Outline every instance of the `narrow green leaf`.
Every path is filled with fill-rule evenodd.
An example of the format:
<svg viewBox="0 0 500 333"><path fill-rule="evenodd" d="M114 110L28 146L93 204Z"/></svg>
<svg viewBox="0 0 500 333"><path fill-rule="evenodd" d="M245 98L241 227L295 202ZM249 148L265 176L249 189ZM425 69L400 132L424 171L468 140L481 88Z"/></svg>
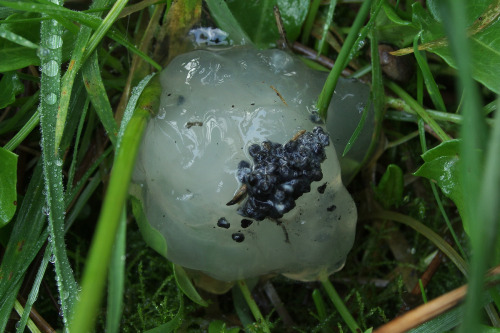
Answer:
<svg viewBox="0 0 500 333"><path fill-rule="evenodd" d="M365 0L363 3L359 11L347 37L340 53L327 79L320 95L318 99L317 106L320 116L325 120L327 116L327 111L337 83L341 73L347 64L346 60L347 60L357 38L357 36L369 12L371 4L373 0Z"/></svg>
<svg viewBox="0 0 500 333"><path fill-rule="evenodd" d="M24 91L24 85L20 82L19 77L16 72L7 72L2 74L3 75L0 81L0 109L4 108L9 105L15 101L15 96Z"/></svg>
<svg viewBox="0 0 500 333"><path fill-rule="evenodd" d="M357 126L346 145L342 155L343 158L349 151L355 142L364 127L367 115L370 111L371 107L371 99L370 102L366 104L363 110L361 118Z"/></svg>
<svg viewBox="0 0 500 333"><path fill-rule="evenodd" d="M118 127L114 117L110 102L109 102L104 84L101 75L101 70L98 63L97 54L93 53L89 60L84 64L82 70L85 87L98 116L102 123L113 145L116 146L116 137L118 133Z"/></svg>
<svg viewBox="0 0 500 333"><path fill-rule="evenodd" d="M45 199L42 193L43 189L42 167L41 163L38 163L33 173L32 177L18 213L0 266L0 301L0 331L4 331L7 322L17 295L17 291L21 284L26 271L40 249L47 239L48 234L45 227L46 216Z"/></svg>
<svg viewBox="0 0 500 333"><path fill-rule="evenodd" d="M352 333L360 333L361 329L347 308L344 302L340 297L336 291L332 283L326 278L322 278L321 282L333 304L348 326Z"/></svg>
<svg viewBox="0 0 500 333"><path fill-rule="evenodd" d="M29 40L11 31L7 30L4 26L5 25L0 25L0 38L4 38L14 43L27 48L36 49L38 48L38 45L33 43Z"/></svg>
<svg viewBox="0 0 500 333"><path fill-rule="evenodd" d="M44 254L34 281L32 285L31 290L25 305L24 310L19 321L16 325L17 326L16 331L18 333L24 333L26 324L28 321L30 312L34 303L38 297L39 289L42 281L51 256L51 251L46 248Z"/></svg>
<svg viewBox="0 0 500 333"><path fill-rule="evenodd" d="M46 20L41 23L41 47L43 51L39 53L42 73L40 83L40 125L42 136L41 144L42 148L42 158L44 169L44 174L47 210L49 218L49 230L51 241L51 249L54 256L54 262L55 270L58 281L57 285L61 302L62 322L66 323L70 310L75 302L78 288L67 256L64 235L64 223L65 215L64 194L62 176L62 160L56 147L55 134L56 121L60 91L60 70L62 62L62 43L53 44L53 39L62 39L62 27L56 20ZM54 5L59 8L59 1Z"/></svg>
<svg viewBox="0 0 500 333"><path fill-rule="evenodd" d="M91 28L86 26L82 26L79 31L75 43L74 50L72 53L68 68L62 79L60 105L57 118L56 129L56 146L58 146L62 137L68 111L70 100L75 78L83 62L83 57L85 49L91 33ZM104 7L110 0L96 0L91 4L90 9ZM100 13L95 13L89 15L98 17Z"/></svg>
<svg viewBox="0 0 500 333"><path fill-rule="evenodd" d="M442 141L451 140L449 136L426 111L422 106L405 91L395 83L390 81L386 81L386 86L394 92L408 104L434 131L438 135Z"/></svg>
<svg viewBox="0 0 500 333"><path fill-rule="evenodd" d="M141 233L143 237L146 241L148 245L160 254L166 258L167 254L167 245L165 237L161 234L158 230L154 229L148 221L143 209L142 202L134 196L130 196L130 201L131 199L133 213L139 227Z"/></svg>
<svg viewBox="0 0 500 333"><path fill-rule="evenodd" d="M390 220L405 224L424 236L430 241L448 257L462 273L464 276L468 276L469 267L465 261L455 250L451 245L440 236L432 230L419 221L409 216L392 211L382 211L378 212L370 213L369 219L375 219Z"/></svg>
<svg viewBox="0 0 500 333"><path fill-rule="evenodd" d="M102 20L85 13L70 10L66 8L55 5L50 2L44 0L44 4L35 3L31 3L29 7L19 2L11 2L3 0L0 0L0 5L24 11L36 12L44 14L44 13L58 20L62 20L62 18L77 21L84 25L88 26L94 29L98 28L102 22ZM121 33L112 28L108 31L107 36L121 44L134 53L138 55L158 70L162 70L162 67L128 41Z"/></svg>
<svg viewBox="0 0 500 333"><path fill-rule="evenodd" d="M112 253L111 261L109 267L108 290L108 294L106 316L106 332L113 333L119 332L123 309L124 286L125 276L125 258L126 236L126 210L124 206L115 238Z"/></svg>
<svg viewBox="0 0 500 333"><path fill-rule="evenodd" d="M320 0L313 0L310 5L305 22L303 26L301 41L303 44L307 44L317 13L319 8L320 2Z"/></svg>
<svg viewBox="0 0 500 333"><path fill-rule="evenodd" d="M15 213L17 206L17 191L16 187L17 183L17 155L1 147L0 148L0 228L6 225L11 220Z"/></svg>
<svg viewBox="0 0 500 333"><path fill-rule="evenodd" d="M98 28L96 29L94 33L90 38L83 57L84 61L88 58L93 51L94 51L98 44L106 34L118 17L118 16L127 3L127 0L118 0L114 2L112 7L109 11L107 15L102 21Z"/></svg>
<svg viewBox="0 0 500 333"><path fill-rule="evenodd" d="M418 43L419 35L416 35L414 39L414 45L413 43L415 57L422 73L425 84L430 97L433 103L437 110L441 111L446 112L446 108L440 92L425 58L418 49Z"/></svg>
<svg viewBox="0 0 500 333"><path fill-rule="evenodd" d="M180 266L172 263L175 278L177 285L182 292L190 299L194 302L202 306L207 307L208 303L201 297L191 281L185 270Z"/></svg>
<svg viewBox="0 0 500 333"><path fill-rule="evenodd" d="M323 46L324 46L331 22L333 21L333 17L337 2L337 0L332 0L330 2L327 14L325 21L323 25L322 35L317 48L317 52L320 53L323 51Z"/></svg>
<svg viewBox="0 0 500 333"><path fill-rule="evenodd" d="M87 332L93 328L95 321L95 316L101 300L106 278L107 268L110 258L113 241L127 196L128 188L138 149L141 141L142 133L153 110L157 109L159 101L159 83L146 87L152 76L152 74L142 80L137 87L133 90L123 118L118 136L115 160L110 180L90 250L82 281L82 290L80 294L80 299L73 310L73 315L70 325L70 332Z"/></svg>
<svg viewBox="0 0 500 333"><path fill-rule="evenodd" d="M398 206L402 202L403 198L404 182L403 176L403 172L399 166L395 164L390 164L387 168L378 185L374 188L374 192L375 196L380 203L387 209L394 206Z"/></svg>
<svg viewBox="0 0 500 333"><path fill-rule="evenodd" d="M313 302L314 302L316 309L318 313L318 317L320 321L324 321L327 317L326 308L323 298L320 291L318 289L314 289L312 293Z"/></svg>

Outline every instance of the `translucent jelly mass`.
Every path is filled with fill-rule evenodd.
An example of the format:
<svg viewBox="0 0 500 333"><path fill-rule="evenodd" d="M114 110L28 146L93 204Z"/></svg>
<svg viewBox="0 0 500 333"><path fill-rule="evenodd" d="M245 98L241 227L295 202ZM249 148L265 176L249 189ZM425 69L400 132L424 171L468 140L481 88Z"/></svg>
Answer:
<svg viewBox="0 0 500 333"><path fill-rule="evenodd" d="M357 215L354 203L341 181L340 168L335 149L345 144L354 130L360 117L359 105L368 98L366 88L355 81L340 81L333 102L338 114L330 118L326 129L318 125L314 105L325 79L324 74L309 69L297 58L283 51L235 47L215 50L198 50L176 57L161 74L162 93L159 113L149 121L143 140L135 170L133 193L140 197L148 222L166 239L167 253L161 253L178 265L203 272L219 280L228 281L275 273L306 282L340 270L353 243ZM338 135L335 127L348 134ZM231 206L225 204L239 197Z"/></svg>

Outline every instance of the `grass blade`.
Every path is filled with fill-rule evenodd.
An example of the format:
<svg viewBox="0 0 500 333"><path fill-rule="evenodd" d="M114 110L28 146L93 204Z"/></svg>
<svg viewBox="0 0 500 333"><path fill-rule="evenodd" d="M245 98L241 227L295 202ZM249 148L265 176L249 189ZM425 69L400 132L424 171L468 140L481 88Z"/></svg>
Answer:
<svg viewBox="0 0 500 333"><path fill-rule="evenodd" d="M128 187L143 130L152 111L156 109L156 105L159 101L159 82L153 83L145 89L152 76L150 75L141 81L132 94L120 128L114 166L111 175L109 186L106 194L95 234L88 257L82 282L82 290L80 294L80 299L73 312L74 316L70 325L71 332L87 332L92 330L95 320L95 316L101 299L106 277L108 264L110 259L112 245L126 199Z"/></svg>
<svg viewBox="0 0 500 333"><path fill-rule="evenodd" d="M41 21L41 46L44 50L39 53L42 66L42 71L40 93L41 98L40 109L40 121L42 136L42 155L48 216L49 220L49 229L51 245L51 250L54 256L54 262L60 299L63 321L65 325L70 310L75 302L77 293L77 285L68 260L64 239L64 225L65 211L62 175L62 162L56 144L55 130L60 92L60 72L62 57L62 44L52 44L53 39L61 38L62 28L60 24L54 20Z"/></svg>
<svg viewBox="0 0 500 333"><path fill-rule="evenodd" d="M414 54L423 76L424 81L427 88L427 90L432 101L437 110L441 111L446 112L446 108L438 87L436 83L429 67L425 58L418 49L418 40L421 35L416 35L413 42L414 50Z"/></svg>
<svg viewBox="0 0 500 333"><path fill-rule="evenodd" d="M333 17L335 9L337 2L337 0L330 1L326 19L323 25L322 37L321 38L318 44L318 46L317 50L318 54L321 54L323 47L325 43L330 24L333 20Z"/></svg>
<svg viewBox="0 0 500 333"><path fill-rule="evenodd" d="M116 137L118 133L118 127L114 117L110 102L107 96L105 87L101 77L100 70L96 53L93 53L90 58L83 67L82 72L86 89L93 106L107 133L109 138L114 146L116 147Z"/></svg>
<svg viewBox="0 0 500 333"><path fill-rule="evenodd" d="M328 107L334 92L335 87L343 69L345 68L347 60L355 43L357 36L370 9L371 4L373 0L365 0L363 3L352 26L336 61L326 81L318 100L317 106L320 116L326 120Z"/></svg>
<svg viewBox="0 0 500 333"><path fill-rule="evenodd" d="M109 267L108 290L108 295L106 317L106 332L113 333L119 332L119 330L123 308L124 285L125 277L125 255L126 233L126 210L124 206L113 246L111 262Z"/></svg>

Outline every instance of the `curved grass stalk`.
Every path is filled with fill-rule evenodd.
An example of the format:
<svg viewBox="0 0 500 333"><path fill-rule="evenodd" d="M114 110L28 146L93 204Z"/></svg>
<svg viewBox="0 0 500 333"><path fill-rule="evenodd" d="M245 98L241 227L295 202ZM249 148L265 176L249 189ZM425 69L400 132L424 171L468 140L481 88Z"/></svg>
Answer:
<svg viewBox="0 0 500 333"><path fill-rule="evenodd" d="M360 219L373 219L390 220L405 224L421 234L428 239L446 255L466 277L467 277L469 268L465 261L448 243L437 234L429 228L417 220L409 216L391 211L381 211L370 214L370 216L363 217Z"/></svg>
<svg viewBox="0 0 500 333"><path fill-rule="evenodd" d="M108 270L107 269L111 256L112 248L122 212L128 193L128 188L142 135L148 120L153 111L157 109L161 88L158 80L154 80L146 87L153 75L150 75L141 81L133 92L125 113L118 136L117 150L109 184L89 254L82 281L82 290L80 294L80 299L73 310L73 315L70 327L71 333L91 331L95 322L95 318L102 296Z"/></svg>
<svg viewBox="0 0 500 333"><path fill-rule="evenodd" d="M271 332L267 324L266 320L263 316L254 300L248 287L245 281L246 280L239 280L237 283L248 305L262 332L269 333Z"/></svg>

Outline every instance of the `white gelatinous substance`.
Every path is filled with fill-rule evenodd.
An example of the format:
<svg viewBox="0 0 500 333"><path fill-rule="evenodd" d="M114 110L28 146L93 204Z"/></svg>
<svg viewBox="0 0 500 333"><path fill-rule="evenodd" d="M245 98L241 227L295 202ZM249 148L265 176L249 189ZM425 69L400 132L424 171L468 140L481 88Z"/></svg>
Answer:
<svg viewBox="0 0 500 333"><path fill-rule="evenodd" d="M296 206L277 221L266 219L252 222L250 226L242 226L241 221L247 218L237 214L238 205L226 206L241 186L236 175L239 161L244 160L254 164L248 153L248 146L268 140L285 144L300 130L310 131L317 125L311 119L316 99L324 82L325 76L306 67L298 58L279 50L256 50L249 48L236 47L216 50L199 50L181 55L174 59L161 74L162 93L159 113L148 122L134 174L134 182L141 187L141 199L149 223L165 237L168 249L167 258L178 265L201 271L219 280L230 281L273 273L279 273L297 280L312 281L341 269L353 244L357 214L354 202L342 183L339 164L333 144L326 147L327 159L321 164L323 180L311 183L311 191L296 199ZM341 137L330 131L330 141L338 145L345 145L357 124L360 106L368 97L364 85L358 93L360 83L341 80L332 104L339 110L348 109L358 114L357 120L349 119L347 125L340 124L343 116L332 116L328 128L339 128L351 132ZM221 217L230 223L228 228L217 226ZM346 91L341 96L337 91Z"/></svg>

